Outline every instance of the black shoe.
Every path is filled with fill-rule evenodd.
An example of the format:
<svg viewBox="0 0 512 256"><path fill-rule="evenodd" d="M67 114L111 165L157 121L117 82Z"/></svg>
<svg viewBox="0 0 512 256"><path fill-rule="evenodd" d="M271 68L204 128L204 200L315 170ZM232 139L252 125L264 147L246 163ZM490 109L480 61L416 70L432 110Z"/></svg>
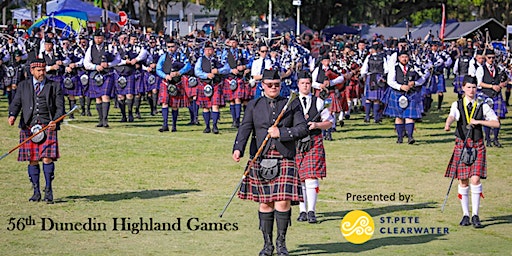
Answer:
<svg viewBox="0 0 512 256"><path fill-rule="evenodd" d="M342 120L340 120L339 123L340 128L344 126L344 121Z"/></svg>
<svg viewBox="0 0 512 256"><path fill-rule="evenodd" d="M96 126L97 127L103 127L103 122L99 122Z"/></svg>
<svg viewBox="0 0 512 256"><path fill-rule="evenodd" d="M486 147L492 147L492 143L491 140L486 140Z"/></svg>
<svg viewBox="0 0 512 256"><path fill-rule="evenodd" d="M84 111L82 111L81 114L81 116L86 116L86 112Z"/></svg>
<svg viewBox="0 0 512 256"><path fill-rule="evenodd" d="M139 113L137 113L135 118L137 119L141 119L141 114Z"/></svg>
<svg viewBox="0 0 512 256"><path fill-rule="evenodd" d="M168 126L162 126L159 130L159 132L164 132L169 131L169 130Z"/></svg>
<svg viewBox="0 0 512 256"><path fill-rule="evenodd" d="M236 121L233 121L231 127L232 128L237 128Z"/></svg>
<svg viewBox="0 0 512 256"><path fill-rule="evenodd" d="M172 127L171 133L172 132L177 132L177 131L176 127Z"/></svg>
<svg viewBox="0 0 512 256"><path fill-rule="evenodd" d="M374 120L374 123L376 124L380 124L383 122L380 120Z"/></svg>
<svg viewBox="0 0 512 256"><path fill-rule="evenodd" d="M307 215L308 221L308 223L313 224L313 223L317 223L317 219L315 215L315 212L313 211L309 211Z"/></svg>
<svg viewBox="0 0 512 256"><path fill-rule="evenodd" d="M92 116L92 114L89 109L86 113L87 116Z"/></svg>
<svg viewBox="0 0 512 256"><path fill-rule="evenodd" d="M215 126L214 126L212 130L212 131L214 134L218 134L219 132L218 128Z"/></svg>
<svg viewBox="0 0 512 256"><path fill-rule="evenodd" d="M297 221L302 222L304 222L308 220L307 213L305 212L300 212L299 217L298 216Z"/></svg>
<svg viewBox="0 0 512 256"><path fill-rule="evenodd" d="M350 119L350 115L348 114L346 114L345 117L346 120L349 120Z"/></svg>
<svg viewBox="0 0 512 256"><path fill-rule="evenodd" d="M420 123L424 122L423 121L422 118L418 118L420 119L416 119L415 122Z"/></svg>
<svg viewBox="0 0 512 256"><path fill-rule="evenodd" d="M415 143L415 139L411 137L408 139L408 144L412 144L411 145Z"/></svg>
<svg viewBox="0 0 512 256"><path fill-rule="evenodd" d="M370 122L369 118L365 118L364 121L364 123L369 123Z"/></svg>
<svg viewBox="0 0 512 256"><path fill-rule="evenodd" d="M259 256L271 256L273 255L274 247L272 240L272 234L265 234L265 233L263 234L264 240L264 245L263 249L259 252Z"/></svg>
<svg viewBox="0 0 512 256"><path fill-rule="evenodd" d="M285 256L289 255L289 253L286 247L285 239L285 235L283 234L279 234L278 232L278 236L276 242L276 251L278 256Z"/></svg>
<svg viewBox="0 0 512 256"><path fill-rule="evenodd" d="M494 145L495 146L499 148L502 148L503 147L501 143L496 139L493 141Z"/></svg>
<svg viewBox="0 0 512 256"><path fill-rule="evenodd" d="M45 192L44 201L48 204L52 204L54 203L53 198L53 193L51 189L47 189L46 187Z"/></svg>
<svg viewBox="0 0 512 256"><path fill-rule="evenodd" d="M402 144L403 142L403 137L399 137L396 142L398 144Z"/></svg>
<svg viewBox="0 0 512 256"><path fill-rule="evenodd" d="M128 122L134 122L134 118L133 115L129 115L128 118Z"/></svg>
<svg viewBox="0 0 512 256"><path fill-rule="evenodd" d="M195 122L191 121L185 125L190 126L195 125Z"/></svg>
<svg viewBox="0 0 512 256"><path fill-rule="evenodd" d="M210 133L211 131L212 130L208 127L206 127L203 131L203 133Z"/></svg>
<svg viewBox="0 0 512 256"><path fill-rule="evenodd" d="M109 128L109 126L107 122L104 122L103 125L104 128Z"/></svg>
<svg viewBox="0 0 512 256"><path fill-rule="evenodd" d="M39 190L35 190L33 195L32 196L29 200L31 202L37 202L41 201L41 194Z"/></svg>
<svg viewBox="0 0 512 256"><path fill-rule="evenodd" d="M463 217L460 223L458 224L461 226L467 226L471 225L470 221L469 216L463 216Z"/></svg>
<svg viewBox="0 0 512 256"><path fill-rule="evenodd" d="M481 228L484 226L482 226L478 215L473 215L471 221L475 229L476 228Z"/></svg>
<svg viewBox="0 0 512 256"><path fill-rule="evenodd" d="M123 123L127 122L127 118L124 116L123 116L120 121L122 123Z"/></svg>
<svg viewBox="0 0 512 256"><path fill-rule="evenodd" d="M75 119L74 114L70 114L69 117L70 121L71 120Z"/></svg>

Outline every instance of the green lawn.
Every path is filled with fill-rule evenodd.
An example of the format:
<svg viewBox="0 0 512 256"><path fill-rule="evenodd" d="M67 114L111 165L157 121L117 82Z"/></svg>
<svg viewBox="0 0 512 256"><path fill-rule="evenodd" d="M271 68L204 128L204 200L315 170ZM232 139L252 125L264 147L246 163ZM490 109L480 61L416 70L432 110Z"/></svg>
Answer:
<svg viewBox="0 0 512 256"><path fill-rule="evenodd" d="M143 105L143 120L121 124L118 109L112 109L109 129L95 127L96 117L81 117L65 122L59 134L61 158L56 164L54 188L55 204L29 203L31 188L27 175L26 163L16 162L17 152L1 160L0 255L257 255L262 246L262 236L258 230L257 203L234 199L223 218L218 217L241 176L245 165L231 161L231 150L236 132L232 127L228 108L223 109L219 135L201 133L204 126L187 126L188 110L182 109L177 133L158 133L162 117L149 117L147 105ZM313 225L296 222L298 207L293 208L293 223L289 230L287 245L292 255L338 255L358 253L364 255L512 255L512 206L510 157L512 152L512 122L509 118L502 121L501 141L505 148L488 148L488 179L483 181L485 199L482 200L480 215L484 228L479 230L457 225L462 217L455 181L444 212L440 211L450 180L443 176L453 148L454 134L443 130L449 106L456 97L449 88L442 111L430 113L416 126L415 137L418 143L397 145L392 120L386 119L382 125L365 124L361 113L354 114L344 127L333 134L334 141L326 142L328 177L321 182L317 215L320 223ZM350 244L341 234L339 226L344 215L354 209L364 210L372 216L376 227L373 237L362 245ZM2 96L0 100L0 154L7 152L18 143L18 129L7 125L7 100ZM106 231L68 231L42 230L43 220L48 230L51 221L62 223L85 223L90 218L93 223L105 223ZM146 222L166 222L181 230L154 231L120 231L122 218L131 223ZM384 234L380 231L410 227L437 227L448 228L449 234ZM396 201L362 202L347 200L347 194L396 194ZM25 226L23 231L8 231L10 219L18 220L29 216L36 221L34 226ZM388 217L418 217L418 224L380 223ZM221 231L193 230L197 227L220 227L231 229ZM399 194L412 196L409 202L399 201ZM114 218L118 224L114 231Z"/></svg>

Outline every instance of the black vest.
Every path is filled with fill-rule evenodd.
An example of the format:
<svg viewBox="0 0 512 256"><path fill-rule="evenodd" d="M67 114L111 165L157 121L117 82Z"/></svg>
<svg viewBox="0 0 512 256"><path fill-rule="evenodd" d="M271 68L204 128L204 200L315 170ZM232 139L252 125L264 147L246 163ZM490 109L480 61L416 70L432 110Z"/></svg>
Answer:
<svg viewBox="0 0 512 256"><path fill-rule="evenodd" d="M404 84L408 84L409 81L415 81L419 79L419 75L413 70L411 66L407 65L406 64L407 69L407 73L405 76L401 67L397 64L395 65L396 77L395 75L396 82L402 85Z"/></svg>
<svg viewBox="0 0 512 256"><path fill-rule="evenodd" d="M466 127L468 124L465 113L464 108L463 100L457 100L457 108L460 113L460 117L457 123L457 127L455 132L455 136L463 140L465 140L468 133L468 129ZM473 129L471 136L473 141L477 141L483 138L482 127L481 125L475 125ZM486 103L482 103L477 106L474 114L473 119L478 120L483 120L483 108L482 104ZM471 113L471 109L468 109L468 115L472 114ZM476 99L473 103L476 104Z"/></svg>
<svg viewBox="0 0 512 256"><path fill-rule="evenodd" d="M211 73L214 68L213 65L214 63L207 58L206 56L202 56L201 69L202 67L203 72L207 73ZM219 83L220 81L220 76L216 74L213 80L214 83ZM208 83L212 82L212 80L210 79L202 79L203 82Z"/></svg>
<svg viewBox="0 0 512 256"><path fill-rule="evenodd" d="M327 81L327 75L326 77L325 72L322 65L321 66L320 64L319 69L316 82L321 83L323 83L326 79Z"/></svg>
<svg viewBox="0 0 512 256"><path fill-rule="evenodd" d="M105 43L104 44L103 42L104 46L101 50L98 50L96 44L92 44L91 47L91 57L92 61L91 62L96 65L100 65L103 62L112 62L114 58L112 55L112 54L107 53L105 47L107 47Z"/></svg>
<svg viewBox="0 0 512 256"><path fill-rule="evenodd" d="M482 82L493 85L499 85L500 81L500 78L498 74L498 69L495 65L494 68L494 77L492 76L491 75L489 70L486 64L482 64L484 76L483 74L483 77ZM491 88L482 88L482 92L490 97L494 98L497 94L498 93Z"/></svg>
<svg viewBox="0 0 512 256"><path fill-rule="evenodd" d="M317 98L316 96L312 96L311 101L311 105L308 111L306 120L307 122L305 123L314 122L318 122L321 118L320 116L318 117L314 120L313 119L319 112L317 108ZM312 135L318 135L322 133L322 130L320 129L312 129L314 130L309 130L309 134Z"/></svg>
<svg viewBox="0 0 512 256"><path fill-rule="evenodd" d="M48 124L51 120L50 116L50 112L46 98L47 94L49 93L50 87L49 85L45 84L42 91L37 96L35 92L34 95L34 105L32 117L32 120L30 120L30 126L34 126L36 124Z"/></svg>
<svg viewBox="0 0 512 256"><path fill-rule="evenodd" d="M368 65L368 69L369 73L376 74L374 73L383 74L384 72L384 66L383 68L384 62L384 57L381 55L377 54L375 55L371 55L369 56Z"/></svg>
<svg viewBox="0 0 512 256"><path fill-rule="evenodd" d="M464 55L459 58L458 67L458 76L464 76L468 74L469 68L469 63L471 59L471 57Z"/></svg>

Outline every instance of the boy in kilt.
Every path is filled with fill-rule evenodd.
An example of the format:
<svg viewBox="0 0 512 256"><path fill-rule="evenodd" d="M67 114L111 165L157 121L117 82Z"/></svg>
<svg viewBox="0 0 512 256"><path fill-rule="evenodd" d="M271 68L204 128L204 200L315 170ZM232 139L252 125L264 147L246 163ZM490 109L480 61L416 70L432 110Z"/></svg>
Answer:
<svg viewBox="0 0 512 256"><path fill-rule="evenodd" d="M308 135L308 128L300 104L297 100L293 100L277 127L272 126L286 104L288 100L279 96L281 83L278 72L274 70L265 70L263 76L263 88L265 96L249 101L243 120L239 128L234 144L232 157L234 161L239 162L244 153L247 142L251 139L250 157L254 157L257 150L262 144L267 134L270 138L259 158L251 168L248 176L243 181L238 196L242 199L252 200L259 203L259 211L260 229L263 234L264 246L259 255L272 255L274 250L272 238L273 234L274 218L277 225L277 232L276 247L278 255L289 255L285 243L287 230L291 222L291 204L303 200L299 176L294 159L296 154L295 141ZM260 169L261 165L275 169L275 175L267 176ZM274 161L274 165L270 166L262 163Z"/></svg>
<svg viewBox="0 0 512 256"><path fill-rule="evenodd" d="M163 125L159 130L160 132L169 131L168 124L168 112L169 105L171 105L172 111L172 133L177 131L176 125L178 116L178 108L183 107L188 107L190 104L185 92L185 86L188 86L188 78L184 74L191 70L191 65L186 55L181 52L177 51L177 42L171 39L166 41L167 53L163 54L159 59L156 68L157 75L162 78L159 93L159 102L162 106ZM174 95L170 95L168 87L171 84L175 85Z"/></svg>
<svg viewBox="0 0 512 256"><path fill-rule="evenodd" d="M411 144L415 143L413 136L415 120L422 117L421 96L421 87L425 82L430 73L427 71L421 78L409 62L409 54L407 51L403 51L398 54L398 61L393 68L390 69L388 74L387 81L389 86L386 93L388 96L386 107L383 114L395 118L395 128L398 136L396 143L403 143L404 132L407 131L408 143Z"/></svg>
<svg viewBox="0 0 512 256"><path fill-rule="evenodd" d="M479 103L475 100L477 91L476 78L469 76L465 76L463 84L464 97L455 102L451 105L450 113L445 123L445 130L450 132L450 126L453 122L457 121L457 127L455 133L456 139L453 153L444 176L459 179L458 193L458 197L461 201L463 217L459 225L466 226L473 224L475 228L482 228L479 217L479 211L480 197L483 197L481 179L486 179L487 175L486 160L486 149L484 145L482 126L486 126L496 128L500 128L500 123L493 109L486 103ZM471 164L466 164L461 161L462 152L464 147L468 147L473 148L476 152L476 160ZM471 223L470 224L469 211L469 190L471 187L472 211ZM468 123L473 131L469 132Z"/></svg>
<svg viewBox="0 0 512 256"><path fill-rule="evenodd" d="M28 170L28 175L33 187L33 194L29 201L41 201L41 196L39 183L40 171L39 161L43 161L43 171L46 182L44 200L48 203L53 203L53 199L52 180L54 179L55 161L60 157L58 148L57 131L60 127L53 121L64 115L64 99L61 90L61 85L46 78L46 62L42 59L36 59L30 65L30 71L33 77L21 82L18 87L18 91L9 108L9 115L8 122L10 126L14 125L16 119L21 111L21 116L19 124L20 132L20 143L32 135L31 128L36 125L49 126L46 132L46 139L37 143L30 140L20 147L19 152L18 161L29 161Z"/></svg>
<svg viewBox="0 0 512 256"><path fill-rule="evenodd" d="M299 101L301 102L302 109L309 129L309 140L298 142L297 153L295 160L302 186L302 193L305 201L299 203L300 213L297 220L301 222L307 221L310 223L317 223L316 214L316 206L317 196L319 192L319 179L326 177L326 165L325 152L323 142L322 130L328 129L334 124L335 120L328 108L324 108L324 101L321 99L311 94L311 77L308 71L301 71L298 75Z"/></svg>
<svg viewBox="0 0 512 256"><path fill-rule="evenodd" d="M370 55L367 56L363 63L361 70L361 76L364 77L365 83L364 91L365 105L365 114L364 123L370 123L370 113L373 108L373 113L374 123L381 123L379 112L382 99L385 91L386 79L386 74L388 73L386 59L384 55L379 51L383 48L381 44L374 44L370 49Z"/></svg>
<svg viewBox="0 0 512 256"><path fill-rule="evenodd" d="M199 91L198 94L198 103L199 107L203 108L203 116L205 123L204 133L208 133L212 132L210 128L210 118L213 122L213 134L218 134L219 132L217 125L220 116L219 107L225 106L222 87L223 76L230 72L228 65L222 65L214 56L214 50L212 42L206 42L204 46L204 55L200 58L197 61L194 68L194 73L200 80L197 86ZM212 92L210 96L204 88L209 88L209 84L212 88Z"/></svg>
<svg viewBox="0 0 512 256"><path fill-rule="evenodd" d="M505 71L500 70L495 63L495 55L494 50L484 50L485 60L484 64L477 68L476 73L476 78L478 82L478 86L481 90L479 96L492 105L494 111L499 119L505 118L506 113L508 112L505 101L502 95L502 88L505 88L508 78L504 72ZM501 148L502 146L498 139L500 129L498 126L497 128L493 128L494 140L492 140L494 146ZM486 143L487 147L492 147L490 136L491 131L491 127L484 127Z"/></svg>
<svg viewBox="0 0 512 256"><path fill-rule="evenodd" d="M103 127L108 128L108 115L110 107L110 98L114 96L114 83L115 75L112 67L117 65L120 61L120 57L118 51L114 52L105 41L104 35L101 30L97 30L94 35L94 43L89 46L85 54L84 61L84 66L88 73L89 79L88 84L87 97L96 99L96 108L98 112L99 122L96 127ZM102 80L98 78L102 76Z"/></svg>

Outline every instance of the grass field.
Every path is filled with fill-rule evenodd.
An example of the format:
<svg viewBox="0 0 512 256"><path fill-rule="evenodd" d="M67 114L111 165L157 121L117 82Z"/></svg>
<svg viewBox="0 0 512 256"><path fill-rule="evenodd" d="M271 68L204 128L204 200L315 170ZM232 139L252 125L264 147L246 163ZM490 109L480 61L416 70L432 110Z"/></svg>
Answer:
<svg viewBox="0 0 512 256"><path fill-rule="evenodd" d="M177 133L158 133L162 117L150 117L144 104L143 119L132 123L119 124L119 110L111 110L110 129L95 128L96 117L81 117L65 122L59 134L61 158L56 164L54 187L55 204L29 203L27 199L31 196L31 186L27 177L26 163L17 162L17 151L0 161L0 196L0 255L257 255L262 246L261 234L258 230L257 203L234 199L223 218L218 217L241 176L244 166L231 160L231 150L236 132L231 126L229 110L223 109L219 135L201 133L204 126L186 126L189 111L182 109ZM512 149L512 119L503 120L500 138L504 148L488 148L488 179L483 181L484 196L480 210L480 215L484 228L460 227L461 212L455 181L444 214L440 211L450 180L443 176L453 149L454 139L453 132L445 132L443 128L449 107L455 96L449 88L442 111L430 113L416 127L415 137L417 141L415 145L396 144L392 121L387 118L382 125L364 124L362 114L354 114L339 131L333 134L334 141L326 142L328 177L322 181L317 208L319 223L315 225L296 222L298 207L293 208L293 223L289 230L287 245L292 255L341 255L348 254L375 255L512 255L512 169L510 165ZM364 210L372 216L376 227L373 237L366 243L359 245L349 243L341 234L339 226L344 215L355 209ZM7 152L18 143L18 129L7 125L7 100L2 96L0 106L0 154ZM120 231L122 218L131 223L145 221L175 223L175 231ZM105 223L106 231L82 231L41 230L50 228L50 220L61 223L87 223L89 218L95 223ZM449 234L391 234L386 231L408 227L437 227L448 228ZM396 195L396 201L381 201L363 202L347 200L347 193L363 195L372 194ZM388 217L418 217L419 223L380 223ZM222 223L224 227L237 230L211 231L199 229L213 225L207 223ZM399 200L399 194L412 196L409 202ZM22 226L29 215L36 224ZM13 227L25 230L9 231Z"/></svg>

